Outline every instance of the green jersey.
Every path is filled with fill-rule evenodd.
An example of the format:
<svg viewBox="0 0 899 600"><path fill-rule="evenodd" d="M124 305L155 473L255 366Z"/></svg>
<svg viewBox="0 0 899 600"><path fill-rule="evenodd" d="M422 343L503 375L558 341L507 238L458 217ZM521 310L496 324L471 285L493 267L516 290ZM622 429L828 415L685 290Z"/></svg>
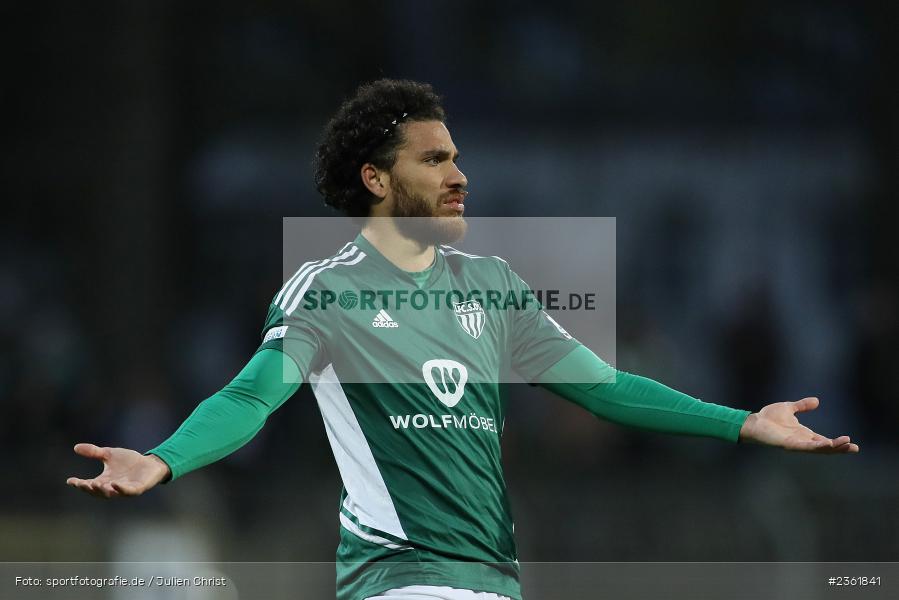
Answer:
<svg viewBox="0 0 899 600"><path fill-rule="evenodd" d="M293 359L314 391L344 486L339 511L341 530L338 577L346 597L360 597L403 585L450 585L520 597L512 519L503 478L500 443L506 411L499 387L503 369L509 367L530 382L580 344L543 311L525 283L499 257L480 257L440 245L429 276L420 287L411 275L392 264L361 235L329 258L304 264L274 297L264 328L261 349L277 348Z"/></svg>

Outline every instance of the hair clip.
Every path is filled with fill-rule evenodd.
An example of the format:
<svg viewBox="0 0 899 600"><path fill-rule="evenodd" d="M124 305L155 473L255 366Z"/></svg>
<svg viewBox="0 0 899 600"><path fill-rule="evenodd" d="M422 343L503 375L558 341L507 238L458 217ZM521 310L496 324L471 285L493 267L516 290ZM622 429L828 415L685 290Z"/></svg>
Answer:
<svg viewBox="0 0 899 600"><path fill-rule="evenodd" d="M386 128L382 131L385 136L392 132L392 128L395 128L399 123L403 122L408 115L405 111L400 117L396 118L391 121L391 127Z"/></svg>

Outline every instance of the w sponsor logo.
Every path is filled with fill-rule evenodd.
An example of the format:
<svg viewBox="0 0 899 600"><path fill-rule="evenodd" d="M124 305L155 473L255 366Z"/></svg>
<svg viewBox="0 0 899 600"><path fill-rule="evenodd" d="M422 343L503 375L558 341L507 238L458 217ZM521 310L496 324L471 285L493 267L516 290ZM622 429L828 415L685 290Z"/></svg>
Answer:
<svg viewBox="0 0 899 600"><path fill-rule="evenodd" d="M422 367L422 374L429 388L439 401L448 407L453 407L460 401L464 393L464 387L468 379L467 368L461 363L447 359L433 359L425 362Z"/></svg>
<svg viewBox="0 0 899 600"><path fill-rule="evenodd" d="M469 335L475 339L479 338L483 330L485 323L485 313L479 301L477 300L469 300L469 301L454 303L453 306L455 315L460 325Z"/></svg>

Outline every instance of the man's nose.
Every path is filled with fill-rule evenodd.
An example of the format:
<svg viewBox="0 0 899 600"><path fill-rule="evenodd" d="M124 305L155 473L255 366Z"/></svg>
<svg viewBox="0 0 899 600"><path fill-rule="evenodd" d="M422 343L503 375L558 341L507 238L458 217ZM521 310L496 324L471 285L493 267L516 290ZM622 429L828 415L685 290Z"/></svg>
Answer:
<svg viewBox="0 0 899 600"><path fill-rule="evenodd" d="M452 167L452 171L447 178L446 184L450 187L466 187L468 184L467 178L458 167L453 162Z"/></svg>

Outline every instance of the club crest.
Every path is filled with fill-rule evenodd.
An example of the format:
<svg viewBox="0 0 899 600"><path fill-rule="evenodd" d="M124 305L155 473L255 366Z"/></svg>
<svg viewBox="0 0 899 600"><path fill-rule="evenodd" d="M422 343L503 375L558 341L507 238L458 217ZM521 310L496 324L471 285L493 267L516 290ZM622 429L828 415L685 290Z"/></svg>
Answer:
<svg viewBox="0 0 899 600"><path fill-rule="evenodd" d="M478 300L471 300L462 302L453 303L454 311L456 318L460 325L469 335L475 339L479 338L483 330L486 320L485 312Z"/></svg>

